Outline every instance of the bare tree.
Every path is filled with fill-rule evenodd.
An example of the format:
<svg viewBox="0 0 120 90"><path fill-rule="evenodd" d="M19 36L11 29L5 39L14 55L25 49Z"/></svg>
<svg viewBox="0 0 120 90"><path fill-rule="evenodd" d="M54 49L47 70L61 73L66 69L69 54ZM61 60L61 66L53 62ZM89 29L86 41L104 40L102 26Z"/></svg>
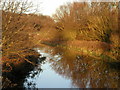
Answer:
<svg viewBox="0 0 120 90"><path fill-rule="evenodd" d="M74 3L62 6L59 8L54 16L55 20L59 23L62 23L63 26L59 26L59 27L63 27L64 25L64 31L69 32L76 33L76 36L73 37L81 39L84 38L86 40L96 40L105 42L109 42L109 37L110 39L111 32L118 29L118 26L116 26L118 22L117 23L118 13L118 3L116 2L97 2L87 3L81 2L83 3L78 2L74 2Z"/></svg>
<svg viewBox="0 0 120 90"><path fill-rule="evenodd" d="M32 11L32 3L27 1L28 0L24 1L8 0L10 1L1 2L2 6L2 44L1 42L2 46L2 53L3 57L6 56L4 57L9 57L10 55L14 55L14 54L19 56L21 57L25 57L26 54L30 54L31 53L22 54L22 52L24 52L32 47L32 44L30 40L29 39L28 33L24 32L24 30L26 26L26 24L27 18L25 17L27 12ZM26 60L29 62L28 60L24 58Z"/></svg>

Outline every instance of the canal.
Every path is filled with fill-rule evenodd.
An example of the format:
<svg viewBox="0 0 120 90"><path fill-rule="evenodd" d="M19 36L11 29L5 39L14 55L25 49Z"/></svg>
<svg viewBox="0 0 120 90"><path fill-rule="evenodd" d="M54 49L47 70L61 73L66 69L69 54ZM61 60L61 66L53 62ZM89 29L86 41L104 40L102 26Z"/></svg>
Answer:
<svg viewBox="0 0 120 90"><path fill-rule="evenodd" d="M41 63L36 67L35 67L33 71L30 71L29 75L27 75L24 81L23 86L23 87L28 88L105 88L119 87L119 78L120 78L119 74L119 70L118 68L114 68L114 62L112 63L109 63L101 60L97 60L94 58L90 57L86 55L81 55L77 52L73 50L70 50L62 48L47 47L43 47L41 48L35 48L36 51L41 54L39 61L40 60L42 60L41 58L44 58L44 61ZM112 66L110 65L112 64Z"/></svg>

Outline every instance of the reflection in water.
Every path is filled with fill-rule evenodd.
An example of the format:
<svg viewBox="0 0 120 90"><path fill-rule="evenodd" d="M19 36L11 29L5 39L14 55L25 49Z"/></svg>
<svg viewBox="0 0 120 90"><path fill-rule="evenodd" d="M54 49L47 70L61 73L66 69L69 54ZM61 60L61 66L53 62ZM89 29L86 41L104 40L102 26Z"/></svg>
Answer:
<svg viewBox="0 0 120 90"><path fill-rule="evenodd" d="M92 88L109 87L107 88L119 87L119 82L120 76L118 75L120 75L119 71L114 69L110 68L110 65L106 62L102 60L97 60L88 56L80 55L78 51L77 53L75 50L59 48L60 49L56 48L58 49L55 49L56 53L60 52L61 50L63 54L62 57L63 57L59 62L55 61L54 62L52 65L54 70L61 75L71 78L72 82L72 84L76 86L76 87L85 88Z"/></svg>
<svg viewBox="0 0 120 90"><path fill-rule="evenodd" d="M71 84L71 80L70 79L66 79L66 78L61 76L54 71L51 67L51 63L49 63L50 59L54 60L55 61L59 61L61 58L59 54L53 55L50 54L51 51L48 51L46 54L44 50L38 50L39 53L40 51L41 55L42 53L41 58L43 57L47 57L45 61L39 66L37 67L41 67L42 71L43 72L37 73L34 77L30 77L33 75L33 71L29 73L31 74L27 77L25 82L24 83L24 87L29 88L69 88L73 87L74 88ZM36 71L35 69L34 71Z"/></svg>
<svg viewBox="0 0 120 90"><path fill-rule="evenodd" d="M64 88L76 87L83 88L105 88L103 87L111 88L115 88L119 87L119 83L120 75L118 68L117 70L112 68L111 67L108 62L103 61L101 60L97 60L88 56L81 55L80 53L73 50L71 50L60 48L51 48L53 49L48 48L48 50L36 50L42 54L41 58L42 57L46 57L46 63L45 61L42 65L43 72L42 73L38 73L34 78L27 77L28 82L25 82L25 87L27 87L26 83L30 82L34 83L34 86L40 88L51 88L49 87L56 88L54 87L59 88L57 87L61 88L63 87ZM47 53L44 53L45 52Z"/></svg>
<svg viewBox="0 0 120 90"><path fill-rule="evenodd" d="M34 67L36 68L32 71L30 73L27 77L29 78L25 79L24 86L24 87L31 88L36 88L36 84L33 80L33 78L37 78L39 74L43 71L41 68L41 66L37 66L39 67Z"/></svg>

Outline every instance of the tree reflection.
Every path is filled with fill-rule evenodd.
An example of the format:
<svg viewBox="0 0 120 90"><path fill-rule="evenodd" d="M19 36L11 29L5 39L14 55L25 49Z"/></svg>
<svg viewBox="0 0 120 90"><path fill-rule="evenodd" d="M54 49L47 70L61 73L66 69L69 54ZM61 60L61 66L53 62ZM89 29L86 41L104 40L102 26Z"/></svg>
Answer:
<svg viewBox="0 0 120 90"><path fill-rule="evenodd" d="M55 53L60 53L62 57L62 59L58 61L55 61L51 60L52 65L51 65L54 70L58 73L66 78L70 78L72 80L72 84L77 87L82 88L117 88L119 87L118 83L119 85L119 80L120 76L119 78L120 73L119 73L120 71L112 68L111 67L108 62L105 61L108 61L93 59L95 58L86 55L82 55L81 53L71 49L66 48L66 49L59 47L58 47L55 49ZM113 63L112 61L111 63Z"/></svg>

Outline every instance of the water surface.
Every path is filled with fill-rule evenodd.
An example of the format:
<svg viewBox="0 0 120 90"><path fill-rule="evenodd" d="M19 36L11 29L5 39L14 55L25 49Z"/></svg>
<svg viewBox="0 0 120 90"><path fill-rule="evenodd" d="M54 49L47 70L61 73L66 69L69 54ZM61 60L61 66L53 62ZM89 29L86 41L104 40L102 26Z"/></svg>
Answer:
<svg viewBox="0 0 120 90"><path fill-rule="evenodd" d="M29 88L27 87L34 88L32 87L39 88L106 88L104 87L110 88L119 87L120 72L119 69L115 68L111 68L111 63L106 62L101 60L97 60L94 58L88 56L80 55L81 54L73 50L71 50L60 48L55 48L45 47L43 48L36 48L36 51L40 53L41 54L40 58L46 57L46 58L42 64L40 62L40 65L38 66L32 71L30 73L26 78L24 83L24 87Z"/></svg>

